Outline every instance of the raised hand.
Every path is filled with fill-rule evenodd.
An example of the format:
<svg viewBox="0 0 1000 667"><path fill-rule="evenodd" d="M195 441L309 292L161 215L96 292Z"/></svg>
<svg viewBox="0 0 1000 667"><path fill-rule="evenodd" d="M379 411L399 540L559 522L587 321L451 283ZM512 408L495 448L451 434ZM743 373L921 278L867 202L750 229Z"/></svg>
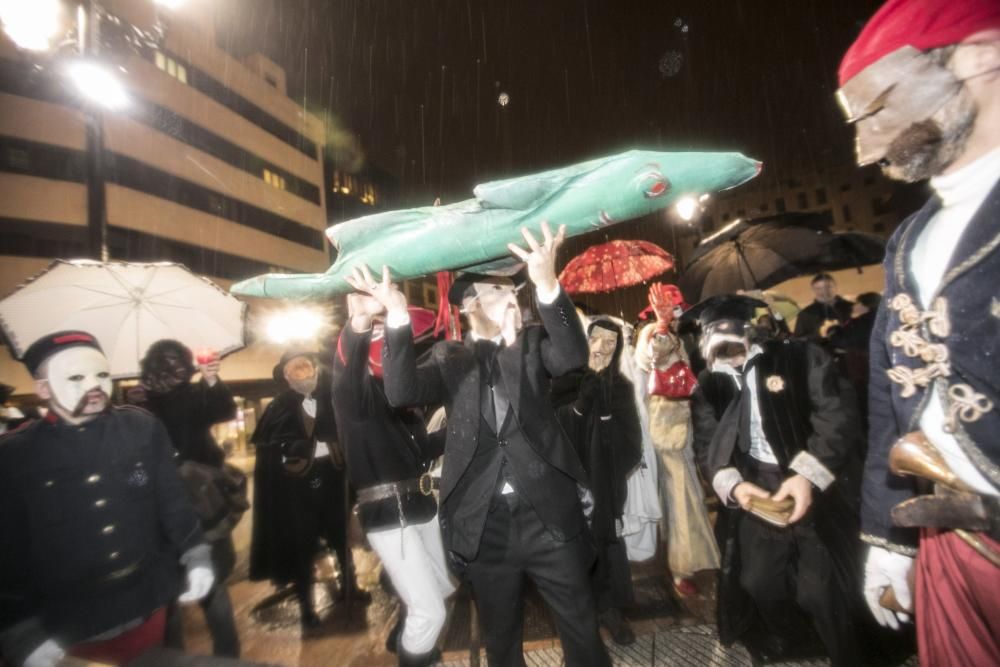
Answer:
<svg viewBox="0 0 1000 667"><path fill-rule="evenodd" d="M362 265L353 270L351 275L346 278L346 282L357 291L370 296L380 304L389 312L394 312L406 314L407 301L405 296L391 280L391 275L388 267L383 265L381 282L375 280L367 266Z"/></svg>
<svg viewBox="0 0 1000 667"><path fill-rule="evenodd" d="M673 310L675 305L671 291L662 283L656 282L651 285L649 291L649 303L657 319L657 333L666 334L669 330L669 326L674 318Z"/></svg>
<svg viewBox="0 0 1000 667"><path fill-rule="evenodd" d="M542 221L541 226L543 241L540 245L534 235L526 228L522 228L521 232L529 248L530 252L513 243L507 245L511 253L526 263L529 277L532 283L543 293L550 293L556 291L558 284L555 266L558 249L565 240L565 225L561 225L556 235L553 235L547 221Z"/></svg>

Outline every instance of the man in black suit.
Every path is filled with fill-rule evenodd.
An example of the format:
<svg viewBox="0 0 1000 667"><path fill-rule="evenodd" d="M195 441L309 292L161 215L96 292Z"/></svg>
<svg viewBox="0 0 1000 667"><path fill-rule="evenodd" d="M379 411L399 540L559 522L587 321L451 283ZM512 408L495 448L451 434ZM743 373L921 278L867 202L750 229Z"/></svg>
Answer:
<svg viewBox="0 0 1000 667"><path fill-rule="evenodd" d="M382 302L388 310L385 355L385 390L393 405L444 404L448 419L439 513L445 547L453 567L469 579L475 593L490 665L524 665L521 644L524 576L531 578L553 612L568 665L610 665L610 661L599 635L596 611L588 576L593 557L578 490L585 487L587 474L556 418L549 396L550 380L588 363L587 340L569 298L561 291L555 272L556 252L566 234L562 227L555 237L543 222L543 244L523 229L530 252L511 244L510 251L526 262L529 278L536 288L542 325L522 327L515 286L510 279L466 274L458 278L448 298L465 311L472 332L465 343L440 342L417 364L404 296L391 282L386 268L381 283L374 281L365 266L355 272L350 284Z"/></svg>

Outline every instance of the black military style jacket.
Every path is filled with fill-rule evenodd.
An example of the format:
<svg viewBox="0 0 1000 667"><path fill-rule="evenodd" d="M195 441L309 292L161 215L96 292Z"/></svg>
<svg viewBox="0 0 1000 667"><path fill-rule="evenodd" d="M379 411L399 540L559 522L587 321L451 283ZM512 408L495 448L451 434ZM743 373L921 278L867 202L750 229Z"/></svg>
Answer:
<svg viewBox="0 0 1000 667"><path fill-rule="evenodd" d="M70 425L53 414L0 438L0 636L21 630L36 634L38 642L51 637L65 646L84 640L149 615L179 594L182 571L180 557L203 541L199 522L178 474L173 449L163 425L146 411L132 407L114 408L81 425Z"/></svg>

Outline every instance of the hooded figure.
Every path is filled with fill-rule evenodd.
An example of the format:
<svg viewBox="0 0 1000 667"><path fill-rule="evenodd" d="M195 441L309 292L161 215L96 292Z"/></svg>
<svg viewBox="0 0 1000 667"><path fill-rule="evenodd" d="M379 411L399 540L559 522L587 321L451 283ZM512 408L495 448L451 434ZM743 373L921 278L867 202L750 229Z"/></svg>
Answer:
<svg viewBox="0 0 1000 667"><path fill-rule="evenodd" d="M285 352L273 370L273 378L284 390L266 407L251 438L257 452L254 477L253 529L250 558L250 579L270 580L280 585L294 584L301 608L303 626L318 626L319 619L313 608L313 564L323 539L328 547L336 551L342 567L346 567L346 524L344 475L337 445L337 429L326 381L314 353L294 348Z"/></svg>
<svg viewBox="0 0 1000 667"><path fill-rule="evenodd" d="M642 455L642 435L633 385L619 370L624 344L621 326L608 319L594 319L586 329L591 351L588 368L565 375L553 381L553 401L563 427L577 449L590 483L593 500L591 530L597 546L597 562L591 576L600 620L618 644L632 644L636 638L620 610L634 602L629 563L621 531L628 476L639 463Z"/></svg>

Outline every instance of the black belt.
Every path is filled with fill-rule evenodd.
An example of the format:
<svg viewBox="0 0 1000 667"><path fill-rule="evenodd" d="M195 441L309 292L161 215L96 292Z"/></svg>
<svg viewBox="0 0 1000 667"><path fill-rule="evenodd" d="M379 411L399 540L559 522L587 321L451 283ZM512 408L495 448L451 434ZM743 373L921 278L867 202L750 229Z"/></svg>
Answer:
<svg viewBox="0 0 1000 667"><path fill-rule="evenodd" d="M357 494L357 499L360 504L369 504L392 498L398 498L409 493L418 492L426 496L430 496L434 490L439 488L439 480L428 473L424 473L419 478L379 484L360 489Z"/></svg>

